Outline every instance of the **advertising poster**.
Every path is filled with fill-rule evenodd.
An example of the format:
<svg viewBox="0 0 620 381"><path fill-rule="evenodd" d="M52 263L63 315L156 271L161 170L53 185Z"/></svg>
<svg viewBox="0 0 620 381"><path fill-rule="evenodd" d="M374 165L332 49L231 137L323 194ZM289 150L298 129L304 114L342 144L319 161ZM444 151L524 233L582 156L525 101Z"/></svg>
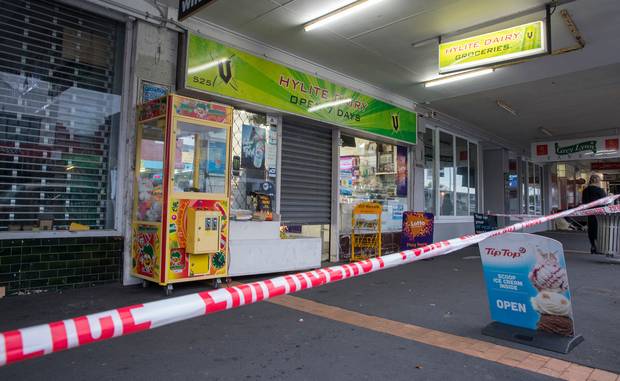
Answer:
<svg viewBox="0 0 620 381"><path fill-rule="evenodd" d="M397 196L406 197L407 193L407 179L408 175L407 166L407 147L397 146L397 163L396 186Z"/></svg>
<svg viewBox="0 0 620 381"><path fill-rule="evenodd" d="M268 133L268 139L266 147L265 158L266 166L268 173L269 177L277 177L277 132L275 129L271 128Z"/></svg>
<svg viewBox="0 0 620 381"><path fill-rule="evenodd" d="M403 215L401 243L401 250L407 250L425 246L433 243L434 221L434 215L431 213L417 212L405 211Z"/></svg>
<svg viewBox="0 0 620 381"><path fill-rule="evenodd" d="M241 163L242 167L250 169L264 169L265 157L265 149L266 133L265 129L256 126L248 125L242 125L242 154Z"/></svg>
<svg viewBox="0 0 620 381"><path fill-rule="evenodd" d="M479 244L491 315L493 321L529 329L569 337L574 335L574 326L571 299L562 244L555 240L541 236L523 233L509 233L485 240Z"/></svg>
<svg viewBox="0 0 620 381"><path fill-rule="evenodd" d="M474 223L475 233L477 234L494 230L498 228L498 223L497 216L494 216L477 213L474 213Z"/></svg>

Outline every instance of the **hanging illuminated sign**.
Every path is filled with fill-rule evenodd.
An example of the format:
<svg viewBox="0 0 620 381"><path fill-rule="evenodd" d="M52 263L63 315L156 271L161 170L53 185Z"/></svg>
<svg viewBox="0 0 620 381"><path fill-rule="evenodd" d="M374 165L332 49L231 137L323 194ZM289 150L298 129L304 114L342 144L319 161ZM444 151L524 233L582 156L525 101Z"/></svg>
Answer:
<svg viewBox="0 0 620 381"><path fill-rule="evenodd" d="M269 61L265 59L188 32L187 38L185 76L182 84L184 88L248 102L286 112L371 133L414 144L416 143L416 113L395 106L309 74Z"/></svg>
<svg viewBox="0 0 620 381"><path fill-rule="evenodd" d="M543 54L547 52L547 43L545 35L545 26L542 20L521 25L481 35L439 44L439 73L446 73L464 70L500 62L514 60L520 58Z"/></svg>

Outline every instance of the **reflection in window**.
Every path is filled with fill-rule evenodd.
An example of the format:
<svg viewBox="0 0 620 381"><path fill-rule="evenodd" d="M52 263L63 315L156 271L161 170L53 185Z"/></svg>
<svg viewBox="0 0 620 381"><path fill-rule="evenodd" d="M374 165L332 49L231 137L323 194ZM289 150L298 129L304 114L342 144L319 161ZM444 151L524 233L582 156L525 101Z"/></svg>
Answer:
<svg viewBox="0 0 620 381"><path fill-rule="evenodd" d="M163 201L163 190L162 192L163 178L164 146L164 137L163 120L148 122L140 127L142 128L141 135L139 171L137 182L138 189L136 215L136 221L147 221L154 222L161 221L161 217Z"/></svg>
<svg viewBox="0 0 620 381"><path fill-rule="evenodd" d="M435 182L434 177L435 173L434 164L434 151L435 143L434 145L435 130L427 128L425 132L421 136L424 149L424 201L425 211L432 213L435 213Z"/></svg>
<svg viewBox="0 0 620 381"><path fill-rule="evenodd" d="M454 215L454 195L455 186L454 182L455 176L454 153L454 147L453 136L447 133L440 132L440 141L439 180L440 208L440 214L444 216L449 216Z"/></svg>
<svg viewBox="0 0 620 381"><path fill-rule="evenodd" d="M468 197L469 189L469 179L468 166L469 162L468 155L468 142L464 139L456 137L456 215L462 216L469 215Z"/></svg>
<svg viewBox="0 0 620 381"><path fill-rule="evenodd" d="M226 187L225 176L227 168L227 129L201 125L187 122L179 122L177 126L173 178L174 192L196 192L217 193L221 194L226 193Z"/></svg>

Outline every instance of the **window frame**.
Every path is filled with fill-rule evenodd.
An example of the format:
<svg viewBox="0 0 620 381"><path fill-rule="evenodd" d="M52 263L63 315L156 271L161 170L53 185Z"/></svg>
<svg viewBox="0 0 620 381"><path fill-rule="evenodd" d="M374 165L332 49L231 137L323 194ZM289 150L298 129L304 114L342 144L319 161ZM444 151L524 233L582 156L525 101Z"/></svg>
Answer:
<svg viewBox="0 0 620 381"><path fill-rule="evenodd" d="M523 160L524 168L524 177L526 181L523 182L525 196L523 208L526 214L537 215L543 215L544 210L543 191L543 187L544 169L543 165L534 162L529 160ZM530 196L533 196L534 200L533 208L533 212L530 211ZM532 168L532 176L533 182L530 183L530 168Z"/></svg>
<svg viewBox="0 0 620 381"><path fill-rule="evenodd" d="M453 221L455 222L465 220L469 221L473 213L477 213L482 210L481 195L482 184L481 171L480 141L436 126L425 126L426 130L431 130L433 137L433 184L435 216L435 220ZM456 204L456 167L457 163L456 150L456 138L463 139L467 145L468 158L467 163L467 173L470 174L470 145L474 144L476 148L476 179L475 183L476 187L476 211L471 210L469 178L468 181L467 206L468 214L464 215L457 215ZM452 136L452 140L453 168L454 168L452 181L455 186L452 192L452 199L454 200L453 215L443 215L440 213L441 201L439 195L439 177L440 165L439 161L440 155L440 145L438 144L441 132ZM422 191L424 191L424 184L422 184Z"/></svg>

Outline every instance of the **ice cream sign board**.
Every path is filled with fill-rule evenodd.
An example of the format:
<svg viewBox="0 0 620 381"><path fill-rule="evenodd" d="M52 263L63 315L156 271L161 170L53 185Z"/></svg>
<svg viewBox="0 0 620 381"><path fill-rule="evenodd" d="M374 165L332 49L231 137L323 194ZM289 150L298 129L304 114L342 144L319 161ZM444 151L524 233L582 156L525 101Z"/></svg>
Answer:
<svg viewBox="0 0 620 381"><path fill-rule="evenodd" d="M505 324L569 337L574 335L574 328L570 294L562 243L545 237L522 233L510 233L485 240L479 245L492 320Z"/></svg>
<svg viewBox="0 0 620 381"><path fill-rule="evenodd" d="M536 21L518 26L454 41L439 44L439 73L448 73L515 59L547 53L547 43L545 39L545 26L542 21Z"/></svg>

